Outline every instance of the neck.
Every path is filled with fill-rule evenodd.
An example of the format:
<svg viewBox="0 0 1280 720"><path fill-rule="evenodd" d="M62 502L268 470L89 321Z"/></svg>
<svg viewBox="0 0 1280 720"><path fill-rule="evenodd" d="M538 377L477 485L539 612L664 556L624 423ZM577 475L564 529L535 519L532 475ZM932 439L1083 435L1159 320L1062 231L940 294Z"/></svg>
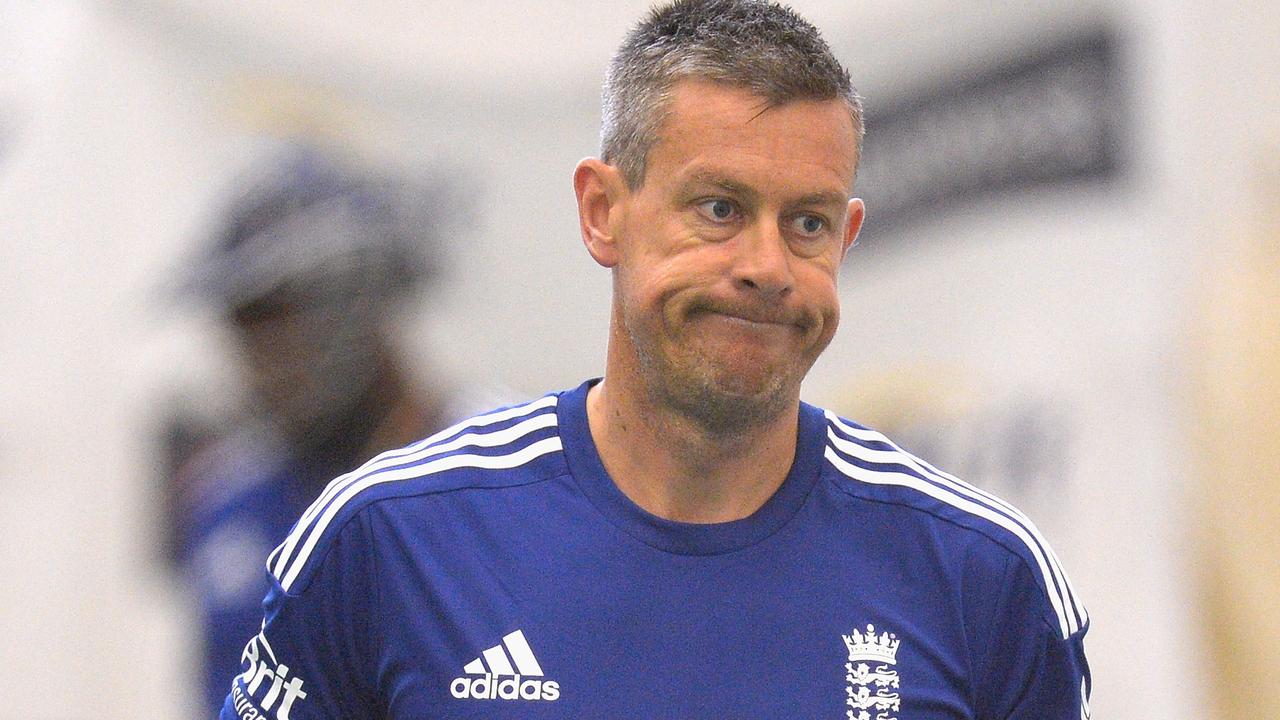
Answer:
<svg viewBox="0 0 1280 720"><path fill-rule="evenodd" d="M744 518L755 512L778 490L789 472L795 456L799 406L798 400L773 419L729 433L717 432L659 402L625 379L638 377L633 373L612 373L590 391L587 404L589 426L605 468L621 491L644 510L665 519L695 523L718 523Z"/></svg>

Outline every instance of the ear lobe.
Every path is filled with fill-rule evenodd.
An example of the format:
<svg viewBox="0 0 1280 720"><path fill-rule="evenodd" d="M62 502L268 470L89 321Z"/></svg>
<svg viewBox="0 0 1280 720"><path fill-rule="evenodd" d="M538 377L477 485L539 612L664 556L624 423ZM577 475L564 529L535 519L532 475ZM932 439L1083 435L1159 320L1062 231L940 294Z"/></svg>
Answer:
<svg viewBox="0 0 1280 720"><path fill-rule="evenodd" d="M851 247L855 246L865 215L865 204L861 198L851 198L848 204L845 233L842 243L841 254L841 261Z"/></svg>
<svg viewBox="0 0 1280 720"><path fill-rule="evenodd" d="M603 267L610 268L618 263L618 250L614 235L614 225L619 218L620 202L627 190L618 169L595 158L588 158L579 162L574 171L573 182L577 202L583 242L593 259Z"/></svg>

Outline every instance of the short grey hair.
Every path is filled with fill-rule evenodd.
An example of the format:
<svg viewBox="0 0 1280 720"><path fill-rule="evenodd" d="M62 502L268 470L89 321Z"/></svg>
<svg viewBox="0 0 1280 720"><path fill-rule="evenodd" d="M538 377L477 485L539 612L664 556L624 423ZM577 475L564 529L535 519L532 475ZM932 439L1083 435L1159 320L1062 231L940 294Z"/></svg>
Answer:
<svg viewBox="0 0 1280 720"><path fill-rule="evenodd" d="M648 152L656 142L669 106L673 86L680 80L698 79L744 89L764 99L770 108L798 100L842 100L848 105L855 132L855 157L860 156L863 127L861 99L851 84L849 72L836 59L816 28L788 7L760 0L678 0L655 9L629 32L610 63L604 85L602 107L601 156L604 161L619 168L632 190L643 186Z"/></svg>

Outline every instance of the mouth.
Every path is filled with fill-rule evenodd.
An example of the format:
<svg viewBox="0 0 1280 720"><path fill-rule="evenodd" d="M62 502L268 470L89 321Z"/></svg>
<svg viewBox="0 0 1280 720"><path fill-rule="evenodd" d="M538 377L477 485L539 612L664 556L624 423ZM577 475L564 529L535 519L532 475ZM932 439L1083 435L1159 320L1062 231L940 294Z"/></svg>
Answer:
<svg viewBox="0 0 1280 720"><path fill-rule="evenodd" d="M772 317L731 312L725 312L711 311L710 313L730 322L750 326L774 326L791 327L797 325L794 323L782 318Z"/></svg>
<svg viewBox="0 0 1280 720"><path fill-rule="evenodd" d="M784 331L805 333L810 325L804 315L775 308L763 307L744 307L704 306L693 310L690 317L704 316L715 319L746 331L757 333L761 332L776 333Z"/></svg>

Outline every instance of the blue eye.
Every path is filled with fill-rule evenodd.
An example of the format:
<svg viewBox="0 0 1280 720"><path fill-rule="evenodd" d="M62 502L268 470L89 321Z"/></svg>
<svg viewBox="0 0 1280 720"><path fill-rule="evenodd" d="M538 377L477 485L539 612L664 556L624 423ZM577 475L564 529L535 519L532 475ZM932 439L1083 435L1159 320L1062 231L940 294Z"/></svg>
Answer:
<svg viewBox="0 0 1280 720"><path fill-rule="evenodd" d="M720 198L702 201L698 206L706 216L713 220L722 221L732 218L736 212L736 208L732 202L726 199Z"/></svg>
<svg viewBox="0 0 1280 720"><path fill-rule="evenodd" d="M820 232L826 228L827 224L825 220L819 216L810 214L804 214L796 217L793 221L793 227L800 232L807 235L814 235Z"/></svg>

